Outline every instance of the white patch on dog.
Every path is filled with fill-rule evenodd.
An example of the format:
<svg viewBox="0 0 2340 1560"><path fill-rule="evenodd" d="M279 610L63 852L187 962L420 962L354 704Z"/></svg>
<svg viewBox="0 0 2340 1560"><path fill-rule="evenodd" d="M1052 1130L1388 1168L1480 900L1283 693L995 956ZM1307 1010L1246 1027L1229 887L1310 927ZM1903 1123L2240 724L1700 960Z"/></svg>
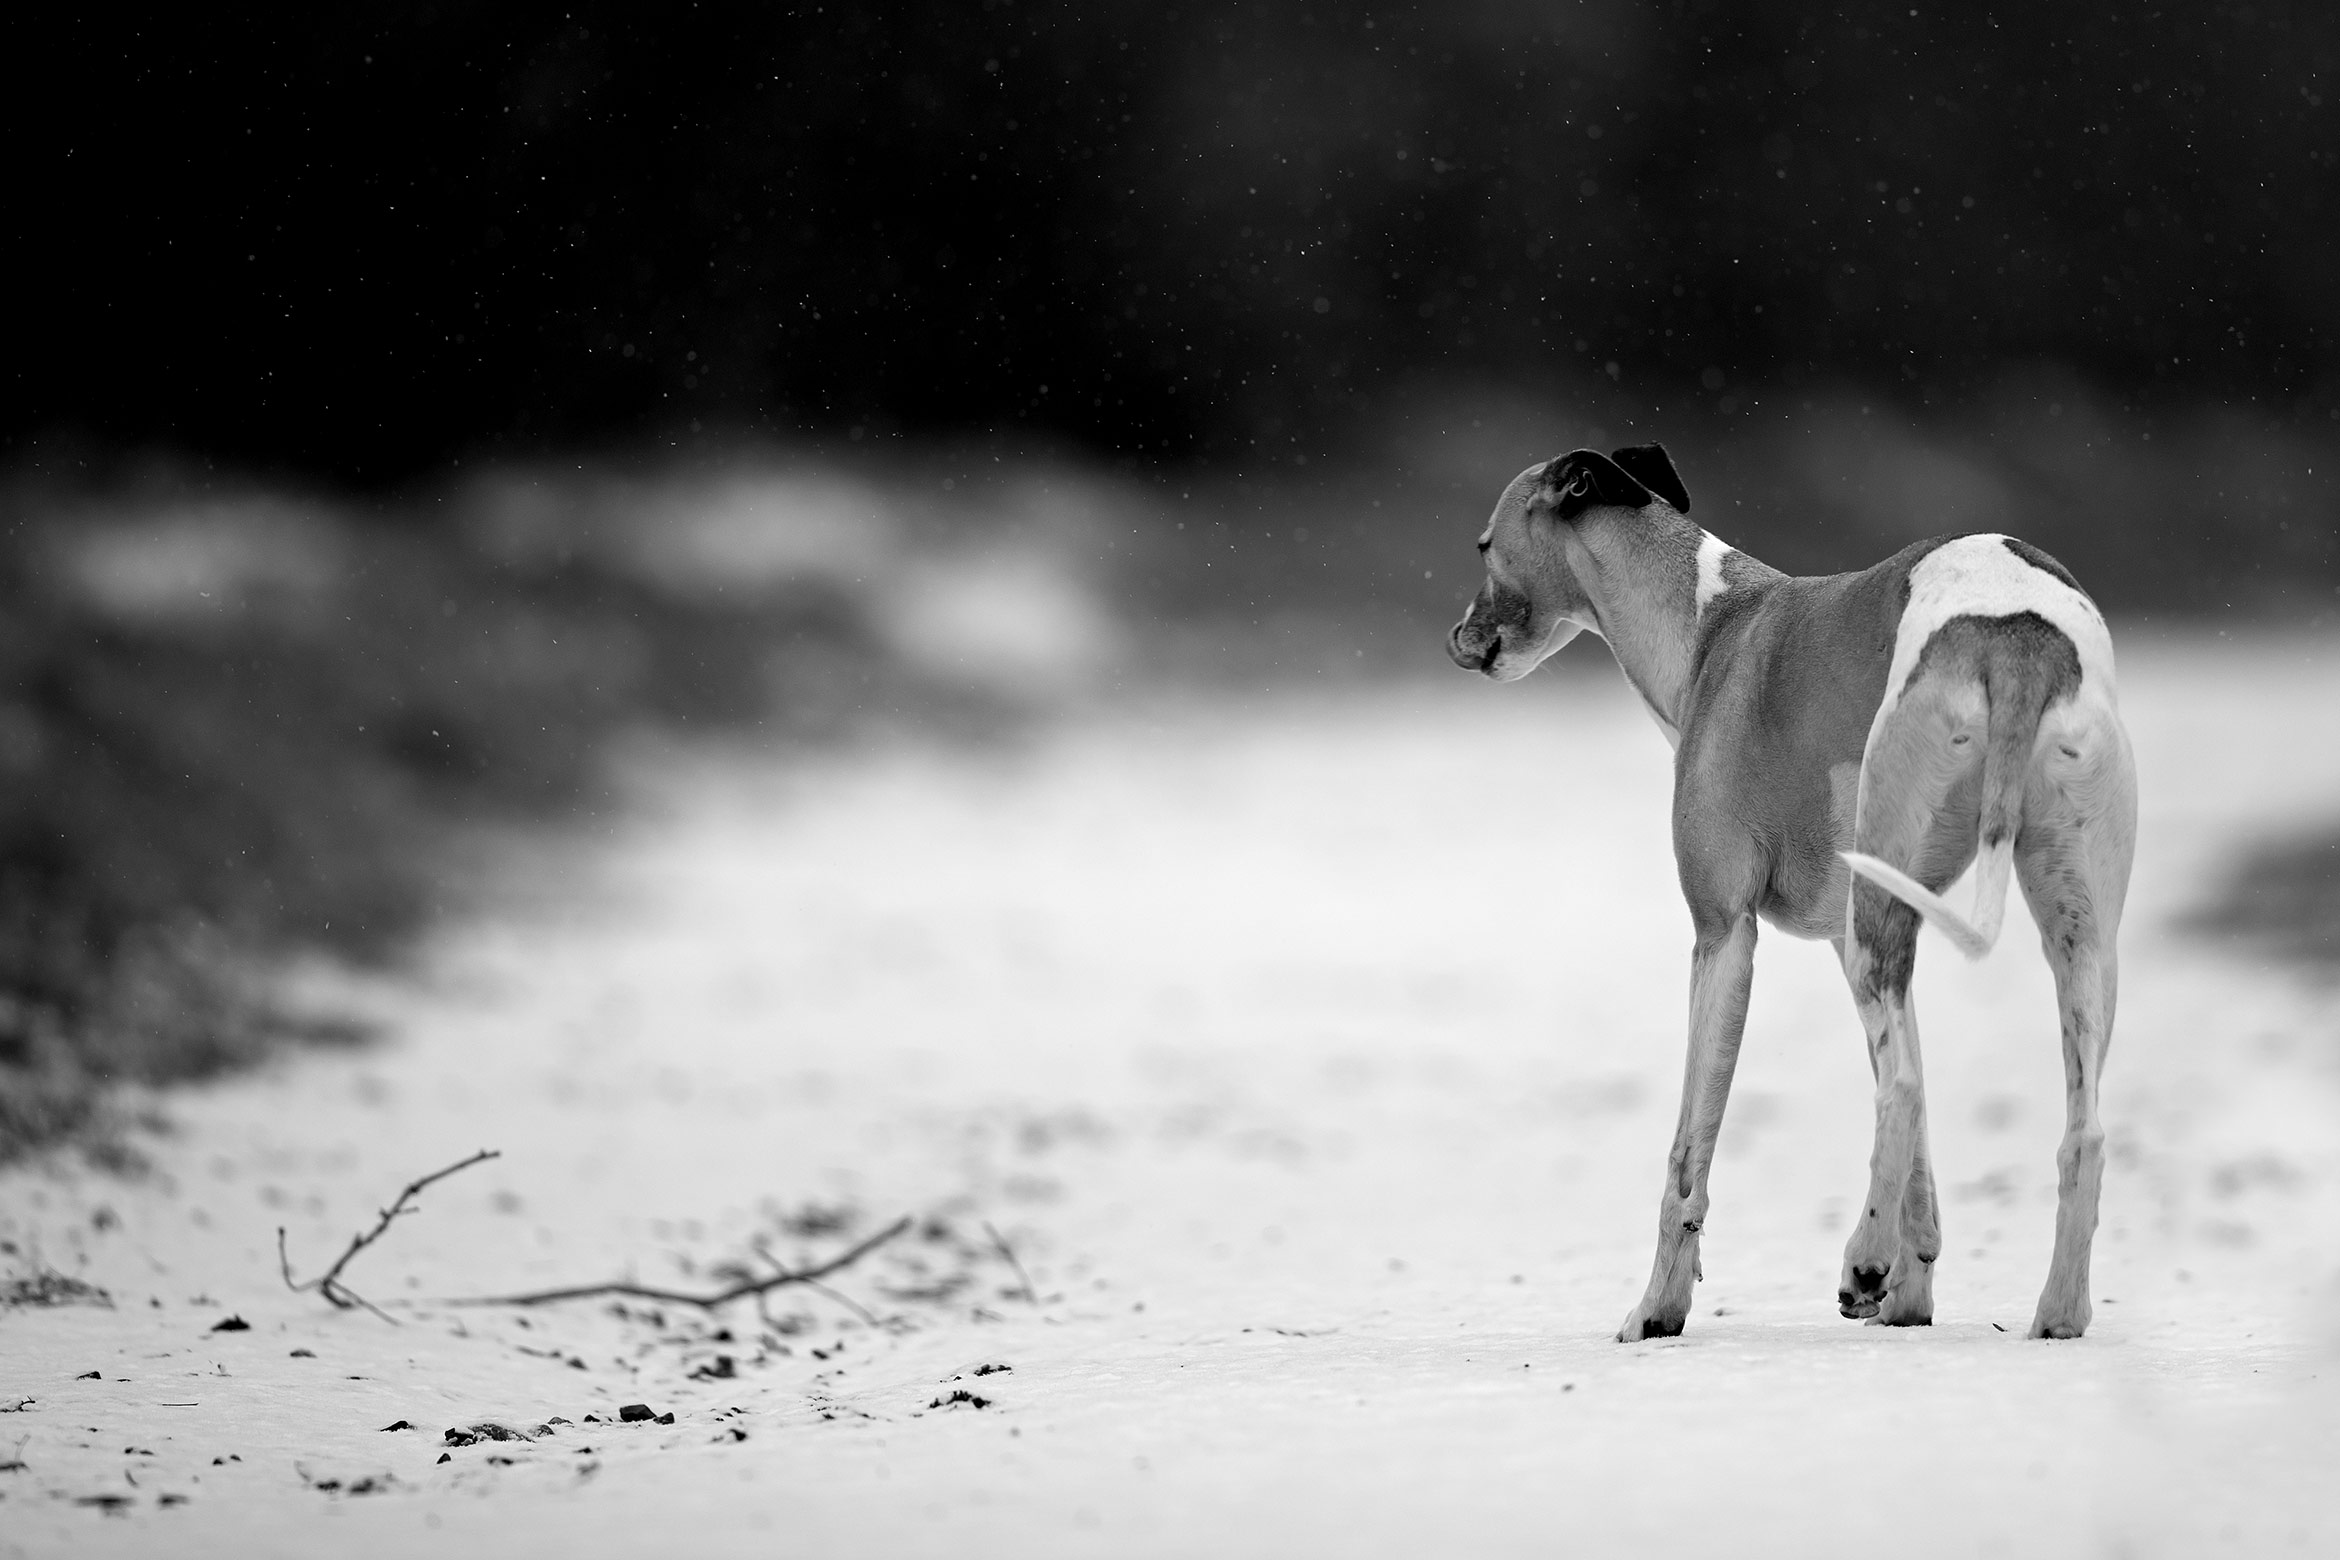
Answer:
<svg viewBox="0 0 2340 1560"><path fill-rule="evenodd" d="M1708 604L1728 588L1724 572L1724 558L1735 550L1710 533L1702 532L1697 554L1697 579L1694 617L1701 618Z"/></svg>
<svg viewBox="0 0 2340 1560"><path fill-rule="evenodd" d="M1901 619L1878 722L1886 721L1927 643L1946 622L1961 615L2002 616L2034 611L2072 640L2082 666L2082 688L2109 705L2114 674L2112 644L2102 616L2086 596L2017 556L2000 534L1959 537L1927 554L1911 572L1909 601Z"/></svg>

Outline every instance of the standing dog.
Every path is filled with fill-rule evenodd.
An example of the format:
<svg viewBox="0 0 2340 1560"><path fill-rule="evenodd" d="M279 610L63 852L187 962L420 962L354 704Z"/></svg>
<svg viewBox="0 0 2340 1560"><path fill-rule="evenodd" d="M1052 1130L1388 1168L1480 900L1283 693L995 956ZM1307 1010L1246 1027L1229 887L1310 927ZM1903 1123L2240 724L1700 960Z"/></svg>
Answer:
<svg viewBox="0 0 2340 1560"><path fill-rule="evenodd" d="M1745 1022L1758 917L1795 936L1833 941L1866 1033L1875 1084L1876 1133L1868 1192L1844 1257L1838 1297L1842 1314L1891 1325L1929 1324L1940 1236L1910 978L1921 916L1976 958L1996 939L2011 869L2036 919L2057 986L2067 1093L2054 1254L2030 1335L2077 1338L2090 1322L2089 1267L2104 1160L2097 1091L2116 1003L2116 937L2134 850L2135 784L2130 746L2116 710L2112 650L2103 617L2061 564L2019 539L1989 534L1923 541L1860 573L1786 577L1691 524L1686 489L1660 445L1602 454L1582 449L1526 470L1507 487L1479 544L1488 576L1449 639L1453 660L1502 682L1521 678L1582 630L1600 634L1676 751L1672 827L1680 880L1695 926L1687 1068L1648 1289L1617 1334L1621 1341L1679 1334L1692 1299L1710 1167ZM1962 918L1938 896L1979 855L1974 912Z"/></svg>

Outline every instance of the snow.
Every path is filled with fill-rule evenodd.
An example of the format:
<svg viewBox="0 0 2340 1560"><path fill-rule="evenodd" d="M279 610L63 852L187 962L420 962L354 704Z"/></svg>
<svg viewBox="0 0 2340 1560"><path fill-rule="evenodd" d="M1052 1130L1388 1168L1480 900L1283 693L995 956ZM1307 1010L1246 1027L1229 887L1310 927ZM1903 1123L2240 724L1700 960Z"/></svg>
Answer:
<svg viewBox="0 0 2340 1560"><path fill-rule="evenodd" d="M2340 1001L2330 989L2188 938L2175 925L2242 841L2329 816L2340 773L2339 669L2330 640L2164 641L2116 626L2145 807L2104 1115L2111 1135L2091 1334L2072 1344L2023 1339L2048 1256L2062 1087L2047 974L2027 934L1971 967L1928 933L1917 990L1946 1223L1934 1328L1894 1332L1838 1320L1833 1295L1848 1210L1864 1188L1871 1116L1857 1028L1826 949L1766 932L1689 1333L1644 1345L1610 1340L1645 1279L1679 1076L1689 934L1666 846L1668 753L1612 670L1557 666L1513 689L1472 681L1146 701L1000 748L898 744L806 761L711 747L640 752L630 766L643 806L580 859L514 852L508 907L443 935L418 982L341 985L392 1037L170 1098L153 1178L128 1183L53 1163L0 1176L0 1236L112 1291L117 1305L0 1312L0 1433L1 1553L857 1554L1781 1553L1840 1543L1907 1554L2340 1552L2340 1324ZM829 1280L842 1296L905 1320L873 1330L828 1296L782 1290L768 1338L747 1305L716 1322L615 1318L603 1305L457 1310L445 1298L620 1277L691 1287L777 1214L812 1204L946 1221ZM283 1289L274 1230L309 1277L408 1180L486 1145L504 1154L439 1186L346 1276L402 1325ZM538 1440L444 1447L448 1426L573 1420ZM944 1299L887 1300L927 1262L974 1285ZM798 1225L779 1250L817 1260L853 1238ZM977 1235L988 1221L1030 1270L1038 1304ZM674 1424L584 1424L640 1400Z"/></svg>

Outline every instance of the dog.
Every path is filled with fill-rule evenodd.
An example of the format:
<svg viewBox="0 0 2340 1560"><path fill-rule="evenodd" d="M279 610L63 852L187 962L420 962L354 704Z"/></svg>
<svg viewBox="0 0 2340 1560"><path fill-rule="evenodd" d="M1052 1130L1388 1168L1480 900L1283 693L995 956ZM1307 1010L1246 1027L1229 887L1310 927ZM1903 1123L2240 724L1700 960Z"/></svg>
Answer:
<svg viewBox="0 0 2340 1560"><path fill-rule="evenodd" d="M1941 1235L1910 980L1921 919L1977 958L1997 937L2010 871L2022 888L2056 979L2067 1095L2054 1252L2029 1336L2078 1338L2092 1319L2088 1274L2105 1158L2097 1095L2117 999L2116 939L2133 856L2136 808L2133 754L2116 706L2112 647L2103 616L2067 570L2033 545L1995 533L1931 539L1858 573L1784 576L1691 523L1689 495L1663 447L1652 443L1605 455L1583 448L1529 468L1508 485L1478 543L1487 575L1448 642L1456 664L1506 683L1522 677L1584 630L1601 636L1676 752L1671 833L1694 929L1687 1067L1648 1288L1616 1335L1621 1342L1680 1334L1698 1277L1710 1168L1744 1027L1758 919L1794 936L1833 942L1867 1038L1877 1113L1869 1187L1844 1256L1837 1298L1842 1315L1888 1325L1929 1325ZM1972 914L1959 915L1940 895L1979 856Z"/></svg>

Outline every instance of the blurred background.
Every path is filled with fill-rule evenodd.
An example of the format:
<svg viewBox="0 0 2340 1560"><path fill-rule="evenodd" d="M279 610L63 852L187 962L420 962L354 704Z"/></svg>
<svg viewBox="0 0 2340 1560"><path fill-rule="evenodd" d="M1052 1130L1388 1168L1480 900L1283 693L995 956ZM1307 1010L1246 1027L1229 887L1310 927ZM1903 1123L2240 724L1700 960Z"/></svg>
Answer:
<svg viewBox="0 0 2340 1560"><path fill-rule="evenodd" d="M347 4L306 17L47 13L11 19L9 266L17 278L0 440L0 1158L90 1122L108 1081L196 1076L334 1025L275 1003L269 974L307 954L380 962L478 891L476 831L518 823L585 828L616 805L610 744L646 727L824 744L904 727L979 743L1151 687L1280 688L1441 672L1441 630L1473 587L1471 537L1512 473L1565 448L1663 440L1710 529L1783 569L1828 573L1944 530L2019 531L2063 558L2116 617L2181 633L2330 627L2340 604L2340 296L2332 285L2340 203L2340 13L2310 4L1830 6L1726 0L1454 0L1438 6L1043 3L610 6ZM2331 958L2340 831L2317 825L2259 859L2260 893L2204 920L2313 963Z"/></svg>

